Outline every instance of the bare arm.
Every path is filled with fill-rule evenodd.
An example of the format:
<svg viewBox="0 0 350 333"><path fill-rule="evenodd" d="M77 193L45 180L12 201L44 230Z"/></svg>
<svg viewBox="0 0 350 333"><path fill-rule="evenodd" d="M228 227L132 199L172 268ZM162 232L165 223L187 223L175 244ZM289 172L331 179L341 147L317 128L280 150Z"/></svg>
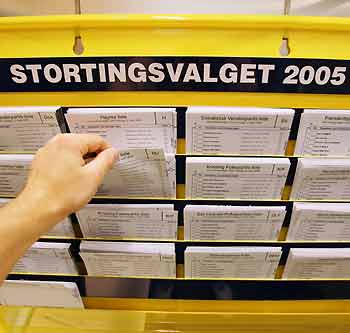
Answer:
<svg viewBox="0 0 350 333"><path fill-rule="evenodd" d="M0 210L0 284L4 280L14 264L34 242L69 214L78 210L87 204L96 191L104 176L117 160L117 152L106 143L101 137L93 135L62 134L58 135L48 142L46 146L38 151L33 162L26 186L18 197ZM97 157L87 162L83 157L89 153L97 153Z"/></svg>

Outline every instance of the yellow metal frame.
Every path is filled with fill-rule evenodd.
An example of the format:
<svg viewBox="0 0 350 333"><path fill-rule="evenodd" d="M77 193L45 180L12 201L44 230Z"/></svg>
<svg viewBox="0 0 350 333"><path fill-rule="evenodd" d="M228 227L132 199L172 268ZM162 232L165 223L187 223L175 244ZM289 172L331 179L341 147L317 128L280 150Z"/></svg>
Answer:
<svg viewBox="0 0 350 333"><path fill-rule="evenodd" d="M291 52L289 58L349 59L350 46L347 42L350 30L350 19L342 18L212 15L82 15L79 16L17 17L0 19L1 58L50 57L74 57L73 44L76 36L81 36L85 50L82 56L212 56L279 57L279 51L283 37L288 37ZM350 328L350 301L335 301L223 302L181 301L84 299L85 305L90 309L85 311L71 310L0 307L0 332L24 332L29 333L54 332L153 332L157 330L183 332L215 331L226 330L233 332L247 331L252 332L270 331L277 332L348 332ZM350 109L350 95L337 95L261 93L179 92L51 92L47 93L0 93L0 106L32 105L91 106L103 105L166 106L211 105L307 108L327 108ZM115 309L111 310L92 310L91 308Z"/></svg>
<svg viewBox="0 0 350 333"><path fill-rule="evenodd" d="M81 36L85 49L83 56L201 56L222 56L279 57L279 53L282 37L289 36L290 58L314 58L347 59L350 47L347 42L350 26L350 20L345 18L298 17L278 16L203 15L84 15L74 16L22 17L0 18L1 57L59 57L76 56L73 51L75 36ZM192 105L221 105L314 108L350 108L350 95L316 95L292 94L264 93L178 92L52 92L46 93L0 93L0 105L62 105L66 106L101 105L152 105L156 106L167 105L181 106Z"/></svg>

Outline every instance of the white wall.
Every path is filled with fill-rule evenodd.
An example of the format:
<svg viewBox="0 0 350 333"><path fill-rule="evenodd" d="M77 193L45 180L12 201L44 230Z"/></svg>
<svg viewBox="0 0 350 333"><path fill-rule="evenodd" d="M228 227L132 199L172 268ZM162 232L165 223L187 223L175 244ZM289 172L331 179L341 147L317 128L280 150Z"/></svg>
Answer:
<svg viewBox="0 0 350 333"><path fill-rule="evenodd" d="M82 13L153 13L157 14L162 13L172 13L176 14L187 13L204 13L213 14L217 13L238 14L283 14L284 0L81 0ZM74 14L74 0L0 0L0 16L25 15ZM350 16L350 0L292 0L291 15L312 15L335 16Z"/></svg>
<svg viewBox="0 0 350 333"><path fill-rule="evenodd" d="M296 15L303 15L324 16L350 16L350 0L292 0L291 14Z"/></svg>
<svg viewBox="0 0 350 333"><path fill-rule="evenodd" d="M74 13L74 0L0 0L0 16L26 15L45 15L66 14L70 14Z"/></svg>
<svg viewBox="0 0 350 333"><path fill-rule="evenodd" d="M190 14L195 13L202 13L213 14L218 13L235 14L278 14L283 13L284 4L283 0L202 0L119 0L102 0L98 1L94 0L82 0L82 9L84 12L95 13L102 13L107 9L111 12L138 13L173 13L182 14L186 13Z"/></svg>

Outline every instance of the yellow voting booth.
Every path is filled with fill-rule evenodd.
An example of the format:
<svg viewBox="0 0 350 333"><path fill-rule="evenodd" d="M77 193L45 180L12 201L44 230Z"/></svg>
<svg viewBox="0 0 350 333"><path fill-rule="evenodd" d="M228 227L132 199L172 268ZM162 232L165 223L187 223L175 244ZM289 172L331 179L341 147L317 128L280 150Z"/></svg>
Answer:
<svg viewBox="0 0 350 333"><path fill-rule="evenodd" d="M75 106L183 106L194 105L345 109L350 109L349 50L347 40L350 30L350 19L340 18L290 17L284 16L182 15L81 15L73 16L0 18L0 106L46 105ZM14 307L0 306L0 326L3 332L39 333L44 332L259 332L347 332L350 328L350 301L342 298L339 288L336 300L331 293L322 299L302 300L239 300L224 301L91 298L84 298L85 310ZM155 62L168 69L167 64L194 64L187 82L170 79L161 80L161 74L146 77L118 83L106 77L106 64L122 58L133 64L148 64ZM327 83L322 75L318 83L313 79L320 67L327 67L330 73ZM342 288L350 280L334 281L323 281L325 287ZM177 200L184 200L184 185L179 183ZM216 71L204 73L203 63L211 64L211 70L217 65ZM300 288L310 289L316 281L304 281ZM348 243L328 242L327 246L349 247ZM179 140L178 155L184 155L184 140ZM283 234L277 245L288 245ZM283 285L275 283L275 288L281 288L294 281L285 281ZM184 280L179 265L177 281ZM90 77L86 68L99 71ZM288 155L293 154L293 142L290 141ZM284 200L289 203L287 187ZM306 68L309 59L313 69ZM277 80L280 74L285 75L283 80ZM209 84L220 81L220 85Z"/></svg>

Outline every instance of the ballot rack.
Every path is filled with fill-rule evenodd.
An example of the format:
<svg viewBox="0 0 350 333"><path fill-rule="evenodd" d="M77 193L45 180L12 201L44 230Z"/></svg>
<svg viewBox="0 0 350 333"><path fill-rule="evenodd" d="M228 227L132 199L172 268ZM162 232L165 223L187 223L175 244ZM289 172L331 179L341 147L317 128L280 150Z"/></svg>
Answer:
<svg viewBox="0 0 350 333"><path fill-rule="evenodd" d="M349 329L350 279L290 280L280 280L289 247L350 247L350 242L290 242L285 240L291 208L289 196L297 159L293 154L298 116L293 126L286 156L290 158L292 165L282 201L253 201L257 205L274 205L284 203L287 207L287 218L278 241L224 241L221 245L258 245L265 244L282 246L284 253L275 279L224 279L234 292L234 300L227 301L209 300L213 296L207 292L216 281L208 279L184 279L183 274L183 252L187 245L211 245L218 242L184 241L181 211L186 203L218 204L218 200L186 200L184 195L185 173L185 141L184 124L186 107L192 105L278 107L293 108L298 113L303 108L348 109L350 104L350 96L346 94L260 93L254 92L126 91L83 91L0 92L0 106L39 105L60 105L64 107L91 106L176 106L178 114L177 185L177 199L171 200L141 198L137 199L96 197L92 202L141 203L149 202L173 203L180 212L178 238L176 242L177 268L177 277L173 279L151 279L151 289L161 285L173 289L172 299L110 299L99 297L85 297L84 302L87 310L0 307L0 322L9 333L13 329L20 332L64 332L74 328L74 332L82 332L90 328L93 332L118 331L122 332L149 331L164 329L188 332L194 332L213 329L236 331L249 328L253 332L265 329L288 332L304 329L321 332L344 332ZM193 16L189 15L179 16L114 15L108 16L83 15L73 16L3 18L0 21L0 37L2 42L1 58L62 57L89 56L197 56L276 57L328 59L346 59L349 50L345 41L350 29L350 21L346 19L337 19L276 16ZM10 275L11 279L76 281L83 296L86 273L82 267L79 275L39 275L32 272ZM53 239L59 242L71 242L73 251L77 250L82 237ZM225 201L226 204L247 205L252 201ZM288 53L281 55L281 46L288 45ZM78 53L76 48L77 41L84 46ZM97 277L103 282L104 277Z"/></svg>

